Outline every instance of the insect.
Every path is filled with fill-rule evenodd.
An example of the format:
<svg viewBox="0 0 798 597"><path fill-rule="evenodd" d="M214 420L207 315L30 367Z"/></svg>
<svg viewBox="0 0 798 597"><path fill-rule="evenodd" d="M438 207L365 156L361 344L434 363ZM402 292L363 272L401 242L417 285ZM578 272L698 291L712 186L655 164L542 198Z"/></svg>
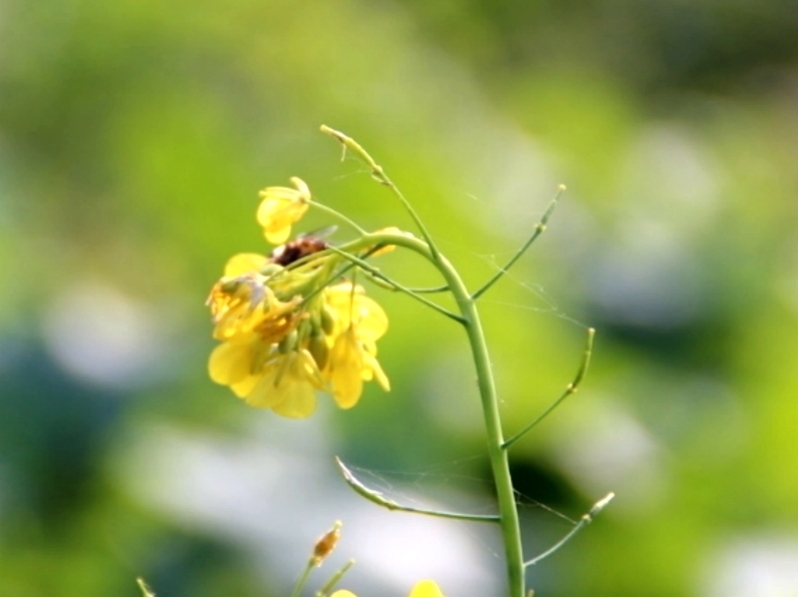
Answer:
<svg viewBox="0 0 798 597"><path fill-rule="evenodd" d="M269 254L269 262L286 267L303 258L326 249L329 245L325 239L331 235L337 230L337 226L333 225L311 232L302 234L284 244L277 247Z"/></svg>

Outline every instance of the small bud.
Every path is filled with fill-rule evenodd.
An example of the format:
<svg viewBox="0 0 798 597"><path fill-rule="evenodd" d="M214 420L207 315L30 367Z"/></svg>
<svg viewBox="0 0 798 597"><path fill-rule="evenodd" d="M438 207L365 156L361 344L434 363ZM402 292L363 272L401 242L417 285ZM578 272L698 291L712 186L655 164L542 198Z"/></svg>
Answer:
<svg viewBox="0 0 798 597"><path fill-rule="evenodd" d="M321 313L321 327L324 333L328 335L332 334L335 327L335 315L333 310L327 305L325 305Z"/></svg>
<svg viewBox="0 0 798 597"><path fill-rule="evenodd" d="M293 351L297 345L298 335L296 330L291 330L278 344L278 349L281 354L287 354Z"/></svg>
<svg viewBox="0 0 798 597"><path fill-rule="evenodd" d="M326 533L316 542L311 559L314 565L318 567L333 551L340 537L340 530L342 526L341 521L336 521L333 526L333 528Z"/></svg>
<svg viewBox="0 0 798 597"><path fill-rule="evenodd" d="M323 370L326 365L329 355L329 348L325 336L319 332L311 336L308 349L320 371Z"/></svg>

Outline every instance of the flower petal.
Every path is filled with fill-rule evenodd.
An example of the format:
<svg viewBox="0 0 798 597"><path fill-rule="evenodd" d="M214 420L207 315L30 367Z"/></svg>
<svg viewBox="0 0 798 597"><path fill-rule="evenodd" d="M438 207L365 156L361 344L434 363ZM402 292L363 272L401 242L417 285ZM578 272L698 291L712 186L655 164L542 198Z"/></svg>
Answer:
<svg viewBox="0 0 798 597"><path fill-rule="evenodd" d="M438 586L434 581L428 580L422 580L415 585L411 591L408 597L444 597L443 594Z"/></svg>
<svg viewBox="0 0 798 597"><path fill-rule="evenodd" d="M216 347L212 352L209 359L209 373L212 380L216 383L224 385L231 385L239 383L250 375L250 344L246 342L224 342Z"/></svg>
<svg viewBox="0 0 798 597"><path fill-rule="evenodd" d="M310 192L306 184L301 179L294 177L290 181L295 185L295 189L284 187L268 187L259 193L262 199L257 211L257 219L264 230L264 234L268 241L274 244L283 244L289 237L291 233L291 226L300 220L309 207Z"/></svg>
<svg viewBox="0 0 798 597"><path fill-rule="evenodd" d="M225 277L234 277L253 272L260 272L268 262L268 258L266 256L254 253L239 253L228 260L225 267L224 274Z"/></svg>

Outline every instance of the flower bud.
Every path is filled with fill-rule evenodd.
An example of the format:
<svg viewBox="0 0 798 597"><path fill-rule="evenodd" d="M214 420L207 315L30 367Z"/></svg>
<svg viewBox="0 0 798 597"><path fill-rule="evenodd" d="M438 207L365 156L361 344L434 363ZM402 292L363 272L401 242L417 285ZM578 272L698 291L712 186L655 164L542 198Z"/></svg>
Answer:
<svg viewBox="0 0 798 597"><path fill-rule="evenodd" d="M329 346L323 333L316 333L311 336L308 349L319 369L319 370L323 370L327 362L329 354Z"/></svg>
<svg viewBox="0 0 798 597"><path fill-rule="evenodd" d="M314 547L313 554L311 558L315 566L320 566L324 560L332 553L340 537L340 530L342 526L341 521L336 521L331 529L320 538L316 543Z"/></svg>

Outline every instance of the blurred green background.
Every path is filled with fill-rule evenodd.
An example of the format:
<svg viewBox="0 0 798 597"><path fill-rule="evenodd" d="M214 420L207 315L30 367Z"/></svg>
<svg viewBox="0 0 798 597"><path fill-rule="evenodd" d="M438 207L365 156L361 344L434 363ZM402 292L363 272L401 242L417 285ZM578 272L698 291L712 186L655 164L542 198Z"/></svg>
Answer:
<svg viewBox="0 0 798 597"><path fill-rule="evenodd" d="M489 512L493 505L473 375L463 335L453 324L400 296L373 289L392 321L379 352L394 391L371 388L354 411L338 412L326 398L314 418L295 422L248 408L206 377L211 328L202 302L230 254L268 249L254 220L258 189L301 175L319 199L371 228L412 225L392 197L317 129L323 123L342 129L365 145L412 200L445 251L474 287L497 269L532 230L560 182L569 187L545 234L518 266L484 298L483 307L508 433L520 428L560 393L579 365L586 325L598 328L593 367L581 391L511 453L531 556L567 532L570 524L551 510L576 519L610 489L618 494L610 509L562 551L530 571L529 582L542 596L798 596L798 47L798 10L791 0L598 1L426 0L195 1L1 0L0 16L0 595L72 597L138 595L133 578L144 575L162 597L287 596L314 540L339 517L345 536L327 568L358 558L345 584L362 595L403 595L418 578L436 577L449 597L501 595L502 554L492 529L383 511L352 494L335 474L331 455L341 454L365 481L401 502ZM397 252L383 259L383 269L408 284L437 282L428 266ZM329 222L313 213L302 226L308 231Z"/></svg>

